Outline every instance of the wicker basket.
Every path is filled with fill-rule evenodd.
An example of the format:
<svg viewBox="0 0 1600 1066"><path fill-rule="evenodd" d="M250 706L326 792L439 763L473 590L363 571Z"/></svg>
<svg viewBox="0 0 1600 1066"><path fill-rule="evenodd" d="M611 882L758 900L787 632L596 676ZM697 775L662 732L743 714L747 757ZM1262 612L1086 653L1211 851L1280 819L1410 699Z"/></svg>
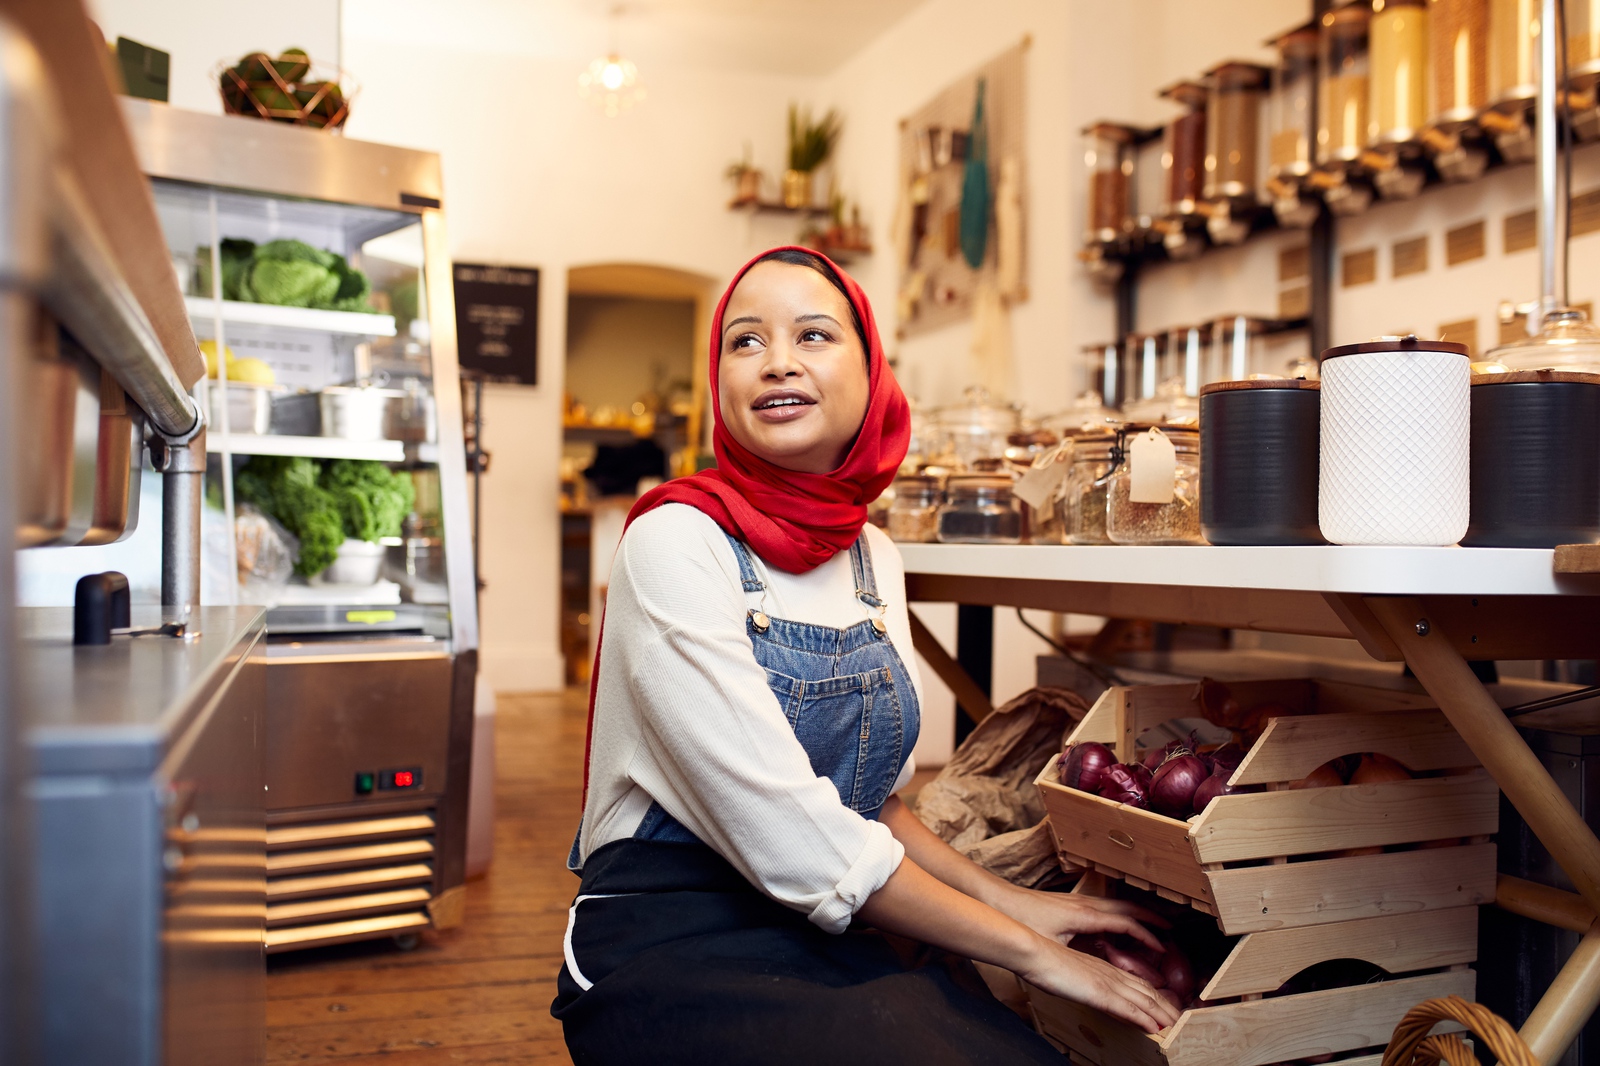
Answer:
<svg viewBox="0 0 1600 1066"><path fill-rule="evenodd" d="M1454 1034L1429 1035L1438 1022L1451 1022L1466 1028L1488 1048L1502 1066L1539 1066L1532 1052L1509 1023L1484 1007L1453 996L1427 1000L1410 1010L1396 1028L1382 1059L1382 1066L1434 1066L1441 1061L1453 1066L1477 1066L1478 1060L1466 1043Z"/></svg>
<svg viewBox="0 0 1600 1066"><path fill-rule="evenodd" d="M294 54L272 57L262 53L253 53L234 63L222 62L212 71L227 113L319 128L338 129L348 119L351 103L360 87L341 69Z"/></svg>

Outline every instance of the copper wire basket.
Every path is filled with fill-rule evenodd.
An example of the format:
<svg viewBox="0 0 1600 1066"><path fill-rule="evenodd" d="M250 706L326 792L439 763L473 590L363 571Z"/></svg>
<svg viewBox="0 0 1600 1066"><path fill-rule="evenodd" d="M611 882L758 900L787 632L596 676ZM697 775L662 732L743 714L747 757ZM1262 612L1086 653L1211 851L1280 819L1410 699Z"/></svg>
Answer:
<svg viewBox="0 0 1600 1066"><path fill-rule="evenodd" d="M360 87L342 70L293 53L273 57L257 51L234 63L220 62L212 72L218 87L226 113L325 129L339 129L348 119L352 101Z"/></svg>
<svg viewBox="0 0 1600 1066"><path fill-rule="evenodd" d="M1540 1066L1532 1052L1510 1024L1483 1006L1453 995L1422 1002L1408 1012L1397 1026L1382 1059L1382 1066L1434 1066L1442 1061L1450 1066L1478 1066L1478 1060L1466 1043L1456 1034L1429 1035L1434 1026L1442 1021L1451 1021L1463 1026L1484 1044L1502 1066Z"/></svg>

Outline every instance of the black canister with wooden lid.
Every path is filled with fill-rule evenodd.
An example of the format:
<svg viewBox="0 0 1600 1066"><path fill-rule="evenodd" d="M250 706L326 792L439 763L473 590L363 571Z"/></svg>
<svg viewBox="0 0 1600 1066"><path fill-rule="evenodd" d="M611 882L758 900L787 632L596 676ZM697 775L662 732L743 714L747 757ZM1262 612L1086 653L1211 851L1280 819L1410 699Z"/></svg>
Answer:
<svg viewBox="0 0 1600 1066"><path fill-rule="evenodd" d="M1214 545L1284 545L1325 543L1318 525L1320 418L1319 381L1294 379L1222 381L1203 386L1200 399L1201 453L1201 520L1204 537Z"/></svg>
<svg viewBox="0 0 1600 1066"><path fill-rule="evenodd" d="M1542 547L1600 541L1600 375L1565 371L1533 370L1473 375L1471 393L1470 486L1470 523L1462 544L1471 546Z"/></svg>

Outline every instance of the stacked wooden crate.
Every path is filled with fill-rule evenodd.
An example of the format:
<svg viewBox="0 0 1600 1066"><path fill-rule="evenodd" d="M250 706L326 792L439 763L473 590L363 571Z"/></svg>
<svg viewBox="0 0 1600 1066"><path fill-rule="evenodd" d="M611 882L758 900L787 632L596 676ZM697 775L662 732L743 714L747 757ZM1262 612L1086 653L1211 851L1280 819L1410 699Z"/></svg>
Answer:
<svg viewBox="0 0 1600 1066"><path fill-rule="evenodd" d="M1028 988L1038 1030L1075 1058L1103 1066L1150 1063L1188 1066L1252 1066L1369 1050L1384 1044L1407 1009L1432 996L1474 996L1478 905L1494 899L1498 788L1427 696L1315 680L1238 682L1230 690L1243 708L1280 703L1286 713L1272 718L1231 779L1234 785L1262 785L1263 791L1219 797L1186 822L1065 787L1058 782L1058 756L1037 778L1062 862L1185 904L1214 918L1222 934L1240 938L1198 996L1204 1001L1155 1038L1096 1011ZM1174 719L1201 717L1196 684L1110 689L1068 739L1105 743L1125 762L1134 762L1142 734ZM1286 788L1333 758L1366 751L1389 755L1420 776L1409 780L1293 790ZM1360 959L1385 970L1388 980L1296 994L1273 994L1303 969L1337 959Z"/></svg>

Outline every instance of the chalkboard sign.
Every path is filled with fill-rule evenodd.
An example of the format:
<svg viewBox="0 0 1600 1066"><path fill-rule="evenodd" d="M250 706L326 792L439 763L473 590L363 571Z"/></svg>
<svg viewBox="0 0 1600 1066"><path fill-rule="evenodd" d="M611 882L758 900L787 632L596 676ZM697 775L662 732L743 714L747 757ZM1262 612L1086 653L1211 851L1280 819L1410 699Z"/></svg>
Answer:
<svg viewBox="0 0 1600 1066"><path fill-rule="evenodd" d="M460 367L465 371L488 380L532 385L537 383L538 269L459 263L452 265Z"/></svg>

